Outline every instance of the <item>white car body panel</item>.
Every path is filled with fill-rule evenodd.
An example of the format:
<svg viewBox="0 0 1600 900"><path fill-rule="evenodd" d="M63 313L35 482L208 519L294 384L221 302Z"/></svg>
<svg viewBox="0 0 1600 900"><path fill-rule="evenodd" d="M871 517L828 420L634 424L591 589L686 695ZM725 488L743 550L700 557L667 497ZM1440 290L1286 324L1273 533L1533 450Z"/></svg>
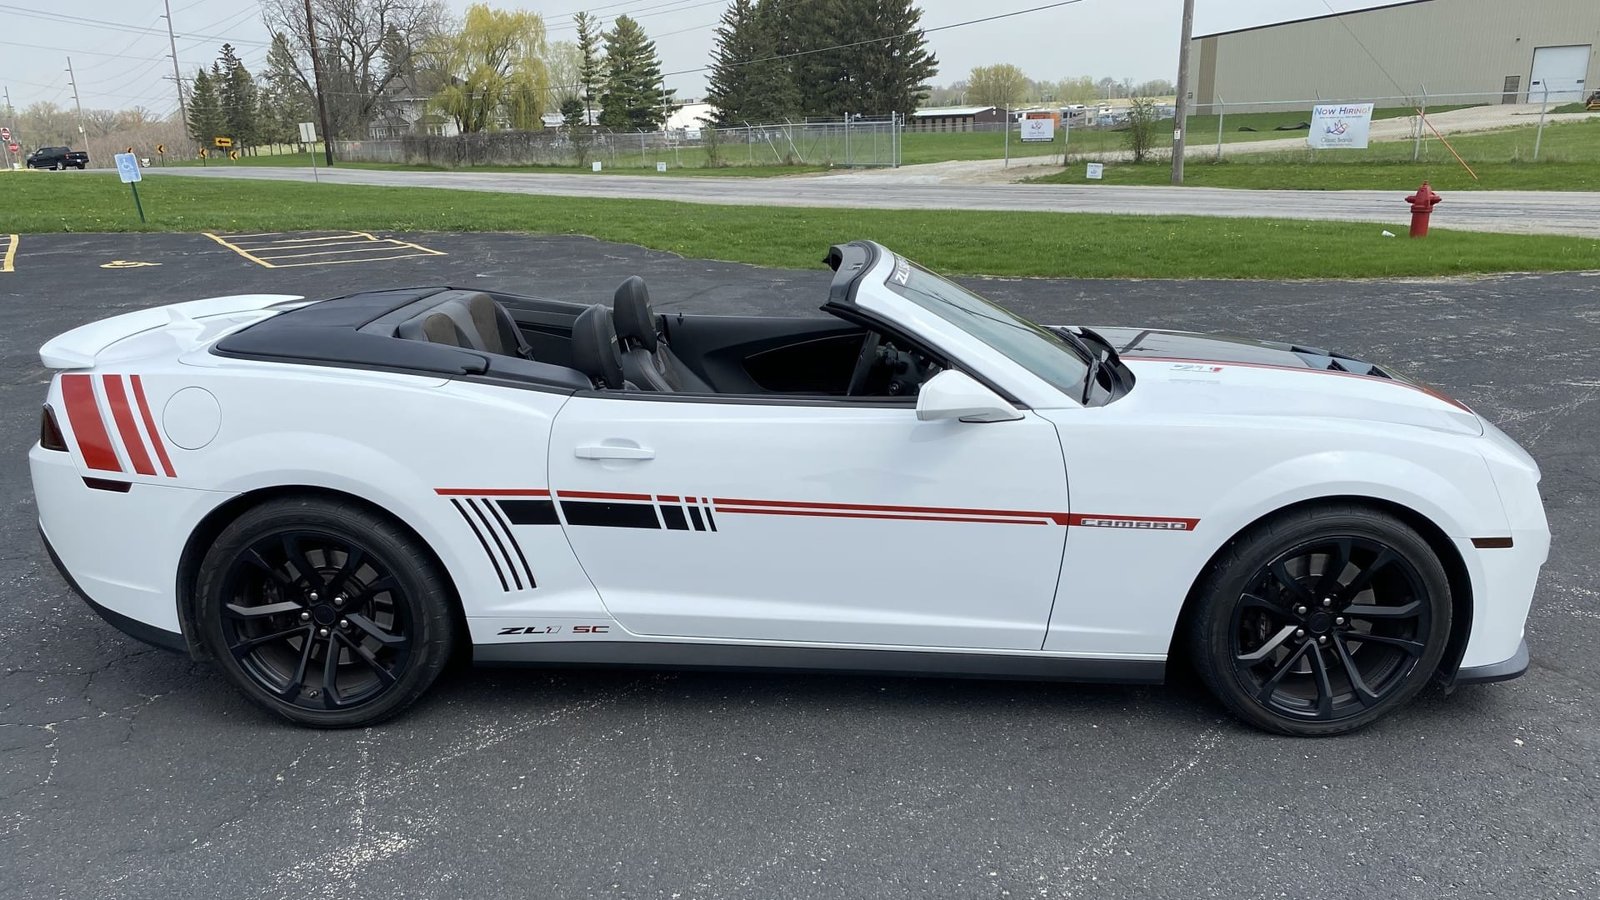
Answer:
<svg viewBox="0 0 1600 900"><path fill-rule="evenodd" d="M30 450L41 527L64 569L103 609L175 636L183 629L176 574L191 534L232 499L270 489L311 488L345 493L381 508L415 531L446 568L478 648L589 641L719 646L844 648L1069 659L1163 661L1187 595L1215 553L1251 523L1294 503L1336 496L1394 503L1432 524L1458 549L1472 587L1472 625L1460 664L1487 668L1514 658L1549 538L1532 459L1500 432L1464 408L1410 383L1306 369L1181 358L1128 358L1136 387L1113 403L1087 407L989 346L884 288L894 257L883 253L861 283L856 308L906 331L1014 399L1023 418L1005 422L920 421L910 405L745 401L540 390L436 375L227 357L211 351L217 339L296 306L296 298L264 295L198 301L118 316L62 334L40 352L45 364L61 370L46 397L71 451ZM1473 540L1510 538L1511 549L1479 549ZM128 489L96 489L85 480L131 484Z"/></svg>

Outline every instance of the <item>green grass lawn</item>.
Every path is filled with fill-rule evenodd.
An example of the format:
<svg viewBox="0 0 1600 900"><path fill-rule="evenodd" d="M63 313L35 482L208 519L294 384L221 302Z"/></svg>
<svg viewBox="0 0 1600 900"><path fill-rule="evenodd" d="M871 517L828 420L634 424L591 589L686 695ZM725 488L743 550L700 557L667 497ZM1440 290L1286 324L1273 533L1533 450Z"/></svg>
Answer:
<svg viewBox="0 0 1600 900"><path fill-rule="evenodd" d="M1157 217L1020 212L849 210L712 206L659 201L557 198L444 190L170 177L149 178L140 191L150 223L140 226L127 188L107 174L17 174L0 177L10 209L4 228L20 232L195 231L244 232L334 229L374 231L495 231L585 235L703 258L812 269L828 244L860 238L876 239L942 271L1000 276L1202 278L1331 278L1444 275L1509 271L1586 270L1600 268L1600 241L1566 237L1516 236L1437 231L1426 241L1381 238L1379 225L1161 216Z"/></svg>
<svg viewBox="0 0 1600 900"><path fill-rule="evenodd" d="M1412 162L1412 142L1376 142L1366 150L1269 153L1227 156L1220 160L1191 156L1186 164L1186 185L1263 189L1352 189L1413 190L1426 178L1440 191L1481 190L1533 190L1600 191L1600 121L1595 120L1547 125L1541 142L1540 162L1531 161L1537 126L1522 126L1481 133L1448 136L1450 144L1474 170L1477 179L1467 172L1440 140L1425 140L1420 162ZM1169 184L1170 162L1163 161L1145 164L1107 163L1102 184ZM1038 183L1087 184L1084 165L1075 161L1065 171L1035 179Z"/></svg>

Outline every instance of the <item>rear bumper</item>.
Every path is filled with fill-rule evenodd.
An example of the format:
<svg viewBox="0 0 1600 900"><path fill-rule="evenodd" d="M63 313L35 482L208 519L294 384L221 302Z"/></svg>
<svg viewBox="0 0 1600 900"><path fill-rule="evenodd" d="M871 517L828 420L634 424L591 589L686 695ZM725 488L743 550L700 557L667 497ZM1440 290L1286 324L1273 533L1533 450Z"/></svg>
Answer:
<svg viewBox="0 0 1600 900"><path fill-rule="evenodd" d="M63 563L41 525L39 532L41 540L53 564L65 582L92 610L108 623L129 636L162 649L187 654L188 648L183 635L143 623L109 609L98 603L84 591Z"/></svg>
<svg viewBox="0 0 1600 900"><path fill-rule="evenodd" d="M1458 671L1454 680L1455 685L1488 683L1511 680L1519 677L1526 672L1530 664L1529 648L1525 639L1519 642L1515 653L1511 658L1497 663L1462 668Z"/></svg>

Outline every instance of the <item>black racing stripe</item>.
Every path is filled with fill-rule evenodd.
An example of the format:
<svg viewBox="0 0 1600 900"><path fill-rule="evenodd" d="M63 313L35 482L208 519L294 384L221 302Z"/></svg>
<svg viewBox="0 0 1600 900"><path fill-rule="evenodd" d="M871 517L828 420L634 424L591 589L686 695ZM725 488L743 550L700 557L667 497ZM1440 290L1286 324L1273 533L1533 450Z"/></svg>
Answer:
<svg viewBox="0 0 1600 900"><path fill-rule="evenodd" d="M477 526L460 501L452 499L451 502L466 523L473 532L493 566L504 591L510 592L509 585L497 559Z"/></svg>
<svg viewBox="0 0 1600 900"><path fill-rule="evenodd" d="M529 500L518 499L497 501L499 507L513 525L558 525L559 521L557 517L554 502L550 500Z"/></svg>
<svg viewBox="0 0 1600 900"><path fill-rule="evenodd" d="M702 531L706 530L698 507L692 505L688 507L688 513L693 525L695 531Z"/></svg>
<svg viewBox="0 0 1600 900"><path fill-rule="evenodd" d="M498 531L491 523L475 499L469 499L467 503L482 521L484 526L505 560L507 568L518 591L523 589L521 578L512 562Z"/></svg>
<svg viewBox="0 0 1600 900"><path fill-rule="evenodd" d="M705 519L710 531L715 532L717 531L711 507L708 503L703 509Z"/></svg>
<svg viewBox="0 0 1600 900"><path fill-rule="evenodd" d="M681 506L663 504L660 509L667 528L671 530L688 530L689 526Z"/></svg>
<svg viewBox="0 0 1600 900"><path fill-rule="evenodd" d="M528 586L531 590L537 586L533 574L520 545L494 500L486 500L485 503L500 525L504 534L517 556L527 577Z"/></svg>
<svg viewBox="0 0 1600 900"><path fill-rule="evenodd" d="M561 505L563 515L568 525L581 526L614 527L660 529L653 505L647 504L562 500Z"/></svg>

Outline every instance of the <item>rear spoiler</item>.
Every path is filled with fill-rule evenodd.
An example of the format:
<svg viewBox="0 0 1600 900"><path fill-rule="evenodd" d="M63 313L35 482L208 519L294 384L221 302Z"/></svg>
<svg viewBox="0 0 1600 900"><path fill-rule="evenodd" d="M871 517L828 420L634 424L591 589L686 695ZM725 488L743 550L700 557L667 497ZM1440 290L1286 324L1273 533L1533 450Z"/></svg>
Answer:
<svg viewBox="0 0 1600 900"><path fill-rule="evenodd" d="M39 349L40 358L45 367L56 369L92 368L98 355L115 343L141 333L161 328L191 324L202 318L260 311L279 305L300 301L305 298L292 295L253 294L204 299L139 310L92 322L54 337Z"/></svg>

